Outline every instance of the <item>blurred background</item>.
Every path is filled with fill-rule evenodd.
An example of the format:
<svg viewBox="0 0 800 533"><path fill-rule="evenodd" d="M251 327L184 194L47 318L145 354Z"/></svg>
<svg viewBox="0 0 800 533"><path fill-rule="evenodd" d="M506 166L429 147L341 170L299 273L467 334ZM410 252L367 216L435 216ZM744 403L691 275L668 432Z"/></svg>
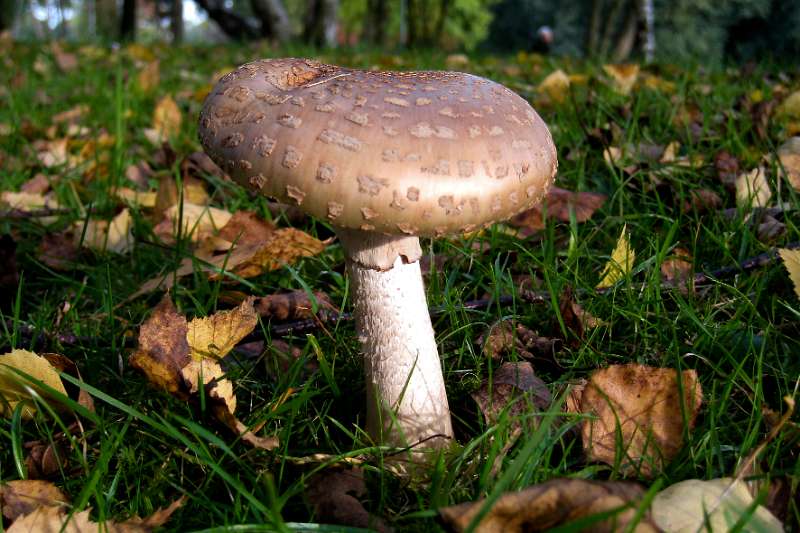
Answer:
<svg viewBox="0 0 800 533"><path fill-rule="evenodd" d="M596 57L619 62L633 59L706 62L767 60L794 61L800 54L800 1L796 0L536 0L0 0L0 31L8 31L17 40L65 39L79 41L205 43L265 40L280 46L295 43L324 47L436 48L450 52L489 52L526 51L578 57Z"/></svg>

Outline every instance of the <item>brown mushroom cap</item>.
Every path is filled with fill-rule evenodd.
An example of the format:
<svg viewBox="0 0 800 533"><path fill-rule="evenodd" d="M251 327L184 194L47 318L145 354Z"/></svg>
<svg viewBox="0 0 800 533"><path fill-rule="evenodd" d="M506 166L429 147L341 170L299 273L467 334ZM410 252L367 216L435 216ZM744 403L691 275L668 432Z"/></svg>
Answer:
<svg viewBox="0 0 800 533"><path fill-rule="evenodd" d="M480 77L456 72L379 72L348 69L304 59L274 59L247 63L222 78L207 98L201 114L199 135L206 152L235 179L261 191L266 195L300 206L308 213L343 228L373 230L389 234L437 235L467 231L508 218L538 203L553 180L557 167L556 149L545 123L525 100L502 85Z"/></svg>

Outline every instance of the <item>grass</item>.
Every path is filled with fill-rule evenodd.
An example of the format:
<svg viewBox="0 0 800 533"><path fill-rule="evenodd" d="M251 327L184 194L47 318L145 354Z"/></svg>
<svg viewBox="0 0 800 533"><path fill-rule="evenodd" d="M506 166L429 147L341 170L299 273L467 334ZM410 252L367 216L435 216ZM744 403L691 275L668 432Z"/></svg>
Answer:
<svg viewBox="0 0 800 533"><path fill-rule="evenodd" d="M536 97L535 85L554 68L590 75L588 84L574 86L574 97L559 105L539 107L559 146L559 187L608 194L604 207L585 223L548 221L545 230L523 240L496 226L479 236L422 242L437 268L426 281L429 305L445 308L434 320L459 446L447 460L432 466L430 485L409 485L385 473L380 460L367 461L365 506L400 531L436 531L435 509L564 476L593 479L619 479L614 467L584 461L579 443L562 424L542 424L505 452L511 419L487 426L470 395L494 367L475 340L500 318L513 318L546 337L566 337L556 365L536 367L537 375L555 387L610 364L632 362L698 371L706 397L696 429L686 434L686 445L657 481L663 487L684 479L727 477L768 432L761 409L783 410L781 397L796 394L800 372L800 307L783 268L778 263L715 281L693 294L664 288L659 266L680 246L691 253L696 271L711 271L800 238L797 210L781 213L787 232L772 242L762 242L743 211L702 213L680 207L698 187L714 190L724 199L723 209L736 206L731 193L717 180L712 158L722 149L734 154L748 170L786 138L785 123L771 119L765 139L756 134L753 116L741 107L758 90L766 101L775 97L777 83L797 90L800 78L773 65L759 66L754 74L659 65L647 69L674 84L674 91L638 89L629 96L620 96L598 81L600 67L568 60L485 57L462 67L509 85L529 99ZM1 301L6 327L0 334L0 350L34 345L39 352L60 352L75 361L97 405L96 414L65 447L72 468L55 476L78 510L90 506L95 519L145 516L185 493L189 500L165 527L180 532L245 524L285 531L316 520L304 489L310 476L325 465L297 466L291 459L318 453L347 458L375 451L364 435L364 383L352 322L286 339L303 353L286 373L268 374L269 354L254 360L241 357L229 366L244 422L280 437L281 447L272 453L250 449L218 426L203 405L187 404L156 391L126 364L131 342L161 295L127 299L145 280L176 266L190 251L184 241L169 249L155 243L151 221L134 211L136 248L128 255L83 253L72 271L55 271L39 260L36 247L49 229L34 219L0 219L0 233L14 235L21 279ZM202 48L152 48L161 63L161 84L149 94L136 87L136 69L128 55L77 50L82 65L63 74L54 66L45 44L18 44L6 48L0 123L12 126L0 140L0 190L15 190L37 170L31 144L44 136L54 114L84 103L91 111L82 122L96 138L105 130L115 141L97 154L101 169L88 181L78 168L48 168L60 203L73 209L56 222L57 229L93 216L111 216L118 207L108 190L124 182L127 165L152 158L156 150L143 136L158 97L175 93L185 121L171 143L179 157L199 149L195 128L201 102L190 94L208 85L214 72L258 57L282 54L253 46ZM324 291L348 309L347 288L341 249L333 244L321 255L237 285L210 282L201 274L179 280L172 295L180 312L199 317L223 307L219 293L232 289L260 295L305 287ZM50 411L29 422L14 417L0 425L0 481L25 477L24 442L51 440L73 420ZM681 155L705 158L700 168L673 166L657 187L646 164L629 174L605 163L600 138L619 146L681 142ZM593 289L624 224L638 257L631 277L601 295ZM780 434L764 451L758 464L770 477L787 476L795 488L800 480L797 443ZM360 67L402 61L402 68L444 68L444 55L397 56L374 52L326 52L329 61ZM556 297L568 286L575 288L580 304L605 323L579 339L563 325ZM264 201L208 175L212 204L232 211L248 208L269 216ZM555 297L547 303L530 303L519 297L516 286L523 276L537 280ZM486 296L515 295L513 305L466 310L459 304ZM22 322L42 331L74 334L78 341L68 343L22 335ZM687 104L704 118L698 139L678 119ZM768 174L782 201L797 206L797 194ZM326 224L307 220L300 227L322 238L332 235ZM323 370L308 373L304 364L324 359ZM787 524L797 524L800 510L792 506ZM296 391L275 407L289 387ZM260 326L269 341L269 323ZM177 162L165 171L178 174Z"/></svg>

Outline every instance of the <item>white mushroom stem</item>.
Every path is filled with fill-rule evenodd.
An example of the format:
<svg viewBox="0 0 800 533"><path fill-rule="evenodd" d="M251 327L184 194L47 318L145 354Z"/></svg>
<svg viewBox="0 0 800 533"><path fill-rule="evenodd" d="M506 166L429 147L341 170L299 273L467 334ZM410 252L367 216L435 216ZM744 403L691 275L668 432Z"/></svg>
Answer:
<svg viewBox="0 0 800 533"><path fill-rule="evenodd" d="M419 263L419 245L417 237L386 237L353 230L339 230L339 234L348 257L347 266L351 281L357 331L363 352L367 390L367 431L377 442L400 447L409 446L419 449L442 447L452 436L452 426L441 366L427 305ZM356 238L360 244L349 246ZM365 241L370 241L371 245L364 246Z"/></svg>

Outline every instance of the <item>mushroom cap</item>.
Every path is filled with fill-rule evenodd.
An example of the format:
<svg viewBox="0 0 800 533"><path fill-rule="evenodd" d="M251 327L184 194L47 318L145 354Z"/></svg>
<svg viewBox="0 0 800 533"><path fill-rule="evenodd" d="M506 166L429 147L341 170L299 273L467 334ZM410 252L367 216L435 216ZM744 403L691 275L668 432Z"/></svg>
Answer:
<svg viewBox="0 0 800 533"><path fill-rule="evenodd" d="M541 201L557 171L556 149L545 123L525 100L502 85L474 75L444 71L386 72L348 69L311 60L290 58L255 61L244 65L220 79L207 98L201 113L199 133L203 146L212 159L238 181L340 227L393 234L436 235L469 231L511 217Z"/></svg>

